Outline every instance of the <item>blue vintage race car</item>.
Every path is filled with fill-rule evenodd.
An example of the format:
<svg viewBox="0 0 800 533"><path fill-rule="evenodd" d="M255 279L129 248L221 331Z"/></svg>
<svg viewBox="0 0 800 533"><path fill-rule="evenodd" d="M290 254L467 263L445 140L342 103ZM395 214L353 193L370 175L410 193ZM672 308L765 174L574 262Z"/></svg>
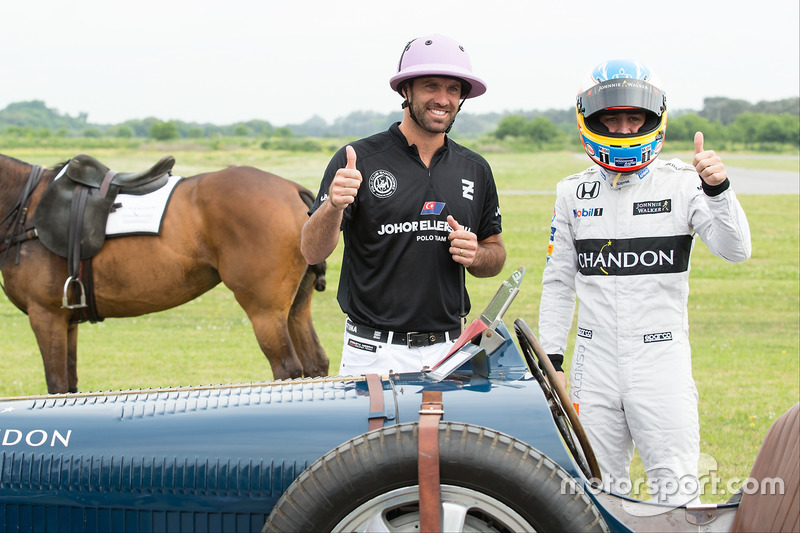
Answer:
<svg viewBox="0 0 800 533"><path fill-rule="evenodd" d="M5 531L332 531L632 531L636 530L729 531L739 504L674 509L605 493L591 485L600 476L591 449L560 385L551 385L552 367L526 323L516 320L513 335L501 319L516 294L525 270L519 269L505 282L480 318L467 328L448 358L421 373L377 376L337 377L227 385L10 398L0 399L0 523Z"/></svg>

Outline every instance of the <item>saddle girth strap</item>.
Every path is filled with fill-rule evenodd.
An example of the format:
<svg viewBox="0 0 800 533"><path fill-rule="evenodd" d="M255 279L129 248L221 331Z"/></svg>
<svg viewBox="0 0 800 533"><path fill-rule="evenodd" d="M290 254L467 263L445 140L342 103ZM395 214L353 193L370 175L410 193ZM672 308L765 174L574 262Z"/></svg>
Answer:
<svg viewBox="0 0 800 533"><path fill-rule="evenodd" d="M420 533L432 533L442 531L441 516L441 502L439 460L439 422L443 413L442 391L423 390L418 433L418 472L420 528Z"/></svg>
<svg viewBox="0 0 800 533"><path fill-rule="evenodd" d="M70 278L74 278L78 276L81 257L81 226L86 205L86 201L89 193L89 188L80 184L76 189L70 207L68 238L68 274Z"/></svg>
<svg viewBox="0 0 800 533"><path fill-rule="evenodd" d="M91 192L91 188L82 184L77 184L70 207L68 239L68 252L67 256L68 264L68 274L71 278L77 276L79 271L79 266L82 256L81 243L83 236L81 233L84 215L88 196ZM112 180L118 173L112 170L108 170L105 175L100 186L98 195L103 199L106 195L110 187ZM105 227L100 230L105 232Z"/></svg>
<svg viewBox="0 0 800 533"><path fill-rule="evenodd" d="M79 292L80 304L69 305L69 308L76 310L76 314L72 322L82 323L88 320L92 323L96 323L102 321L97 311L93 285L92 258L81 259L81 227L88 197L90 193L90 188L83 185L77 185L70 207L70 213L68 237L69 244L67 261L68 267L68 281L64 291L65 307L70 285L76 287ZM101 192L106 191L112 179L116 172L109 171L106 175L101 186ZM72 284L72 280L80 282Z"/></svg>
<svg viewBox="0 0 800 533"><path fill-rule="evenodd" d="M86 306L76 308L77 315L73 322L81 323L87 321L94 323L102 322L104 318L100 317L97 311L96 302L94 295L93 279L92 258L81 260L80 266L79 277L82 281L86 299Z"/></svg>

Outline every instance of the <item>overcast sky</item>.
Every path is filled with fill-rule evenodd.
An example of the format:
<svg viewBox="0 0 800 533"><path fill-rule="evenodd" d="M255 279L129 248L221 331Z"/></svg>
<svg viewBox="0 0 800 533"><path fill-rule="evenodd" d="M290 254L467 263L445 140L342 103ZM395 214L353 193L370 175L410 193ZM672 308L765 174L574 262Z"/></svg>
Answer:
<svg viewBox="0 0 800 533"><path fill-rule="evenodd" d="M797 96L800 92L800 45L798 0L762 0L743 2L724 0L477 0L445 1L319 0L0 0L0 110L13 102L41 100L49 107L73 116L85 111L90 123L109 124L147 117L227 124L254 119L267 120L277 126L303 122L316 115L329 122L357 110L385 113L400 109L400 97L388 88L403 47L413 38L432 33L446 34L461 42L471 56L474 73L487 81L488 93L465 104L464 111L482 113L571 107L583 76L597 63L610 58L638 58L661 77L671 109L702 109L704 96L721 96L754 102Z"/></svg>

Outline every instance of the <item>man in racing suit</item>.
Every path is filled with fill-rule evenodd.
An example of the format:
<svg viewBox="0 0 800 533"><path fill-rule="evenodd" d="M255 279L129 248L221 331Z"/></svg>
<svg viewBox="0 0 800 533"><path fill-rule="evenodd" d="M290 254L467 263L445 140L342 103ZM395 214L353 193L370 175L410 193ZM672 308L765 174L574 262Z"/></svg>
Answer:
<svg viewBox="0 0 800 533"><path fill-rule="evenodd" d="M676 504L699 503L698 463L699 447L698 396L692 376L688 326L689 260L695 236L699 236L714 255L735 263L751 256L748 221L731 187L723 164L713 151L705 151L702 133L696 133L694 163L655 160L661 149L666 122L666 99L648 69L635 62L617 61L596 66L587 89L579 94L577 112L580 134L587 153L597 165L558 183L539 316L541 343L557 370L561 369L577 296L579 303L576 338L570 373L570 396L597 457L606 489L625 494L630 492L629 468L636 444L648 476L648 488L654 501Z"/></svg>
<svg viewBox="0 0 800 533"><path fill-rule="evenodd" d="M397 74L390 79L390 86L404 97L402 122L385 131L355 142L337 151L327 168L303 230L301 249L309 264L321 263L336 248L341 230L345 244L337 299L346 318L340 375L398 372L417 372L440 361L461 332L461 318L470 310L463 269L480 278L497 275L505 262L497 191L489 164L483 158L446 137L464 100L484 93L486 89L484 82L472 74L470 60L459 43L445 36L433 35L412 40L402 53Z"/></svg>

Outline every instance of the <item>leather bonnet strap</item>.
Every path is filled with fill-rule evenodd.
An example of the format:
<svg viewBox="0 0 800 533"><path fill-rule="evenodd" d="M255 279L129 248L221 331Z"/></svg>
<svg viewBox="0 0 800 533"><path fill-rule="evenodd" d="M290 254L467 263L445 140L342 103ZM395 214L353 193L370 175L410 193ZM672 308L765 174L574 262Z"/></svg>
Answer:
<svg viewBox="0 0 800 533"><path fill-rule="evenodd" d="M443 413L442 391L423 390L418 433L418 470L419 494L420 532L425 533L438 532L442 530L441 519L441 505L439 459L439 422Z"/></svg>
<svg viewBox="0 0 800 533"><path fill-rule="evenodd" d="M381 379L377 374L365 374L370 400L370 410L368 418L369 426L370 431L383 427L386 418L383 391L383 387Z"/></svg>

